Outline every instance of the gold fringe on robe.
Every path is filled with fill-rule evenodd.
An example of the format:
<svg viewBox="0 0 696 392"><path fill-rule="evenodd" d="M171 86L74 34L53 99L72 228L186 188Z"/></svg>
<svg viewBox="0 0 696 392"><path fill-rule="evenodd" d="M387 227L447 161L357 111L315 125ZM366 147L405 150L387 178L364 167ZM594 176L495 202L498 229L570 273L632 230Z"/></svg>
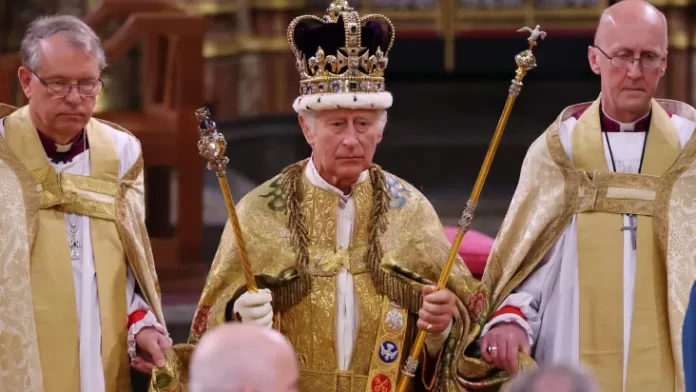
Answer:
<svg viewBox="0 0 696 392"><path fill-rule="evenodd" d="M383 257L373 266L366 256L373 244L368 241L375 197L374 181L367 180L354 186L353 193L356 203L356 220L350 248L345 251L336 251L338 196L311 184L304 175L305 161L301 161L247 194L239 203L237 209L248 251L259 286L272 289L275 315L274 326L286 335L294 346L301 365L301 391L319 392L340 390L364 392L374 378L368 378L369 369L374 370L375 344L380 342L378 328L392 300L407 310L405 344L400 349L402 364L413 341L418 311L422 303L422 286L437 281L450 247L439 219L431 205L419 191L404 181L375 167L370 176L384 176L389 205L386 209L386 230L378 239ZM246 288L232 228L227 224L192 325L189 342L194 345L206 331L228 320L227 306L245 292ZM472 327L484 308L486 295L481 284L473 278L461 259L457 258L447 287L458 297L454 326L438 361L433 390L460 391L452 367L458 346L472 337ZM336 274L345 266L355 277L356 306L361 313L349 372L337 372L335 317ZM308 258L306 270L299 266L288 204L288 172L302 173L299 188L299 207L308 241ZM153 391L186 391L185 380L176 380L185 373L190 346L181 345L175 348L182 356L171 356L169 369L162 371L153 382ZM414 383L422 380L420 373ZM397 386L394 378L392 388Z"/></svg>

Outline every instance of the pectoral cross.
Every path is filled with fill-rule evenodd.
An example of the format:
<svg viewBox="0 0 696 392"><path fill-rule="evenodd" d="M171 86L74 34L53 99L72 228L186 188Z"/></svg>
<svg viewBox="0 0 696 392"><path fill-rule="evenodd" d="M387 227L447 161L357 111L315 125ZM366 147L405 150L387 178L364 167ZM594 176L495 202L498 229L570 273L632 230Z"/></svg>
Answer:
<svg viewBox="0 0 696 392"><path fill-rule="evenodd" d="M636 219L637 219L635 214L628 214L629 221L629 225L627 226L622 226L621 229L622 231L631 230L632 249L635 250L637 249L637 224Z"/></svg>
<svg viewBox="0 0 696 392"><path fill-rule="evenodd" d="M81 242L76 238L79 234L79 229L78 231L74 222L70 222L69 237L69 243L71 259L74 260L80 260L80 254Z"/></svg>

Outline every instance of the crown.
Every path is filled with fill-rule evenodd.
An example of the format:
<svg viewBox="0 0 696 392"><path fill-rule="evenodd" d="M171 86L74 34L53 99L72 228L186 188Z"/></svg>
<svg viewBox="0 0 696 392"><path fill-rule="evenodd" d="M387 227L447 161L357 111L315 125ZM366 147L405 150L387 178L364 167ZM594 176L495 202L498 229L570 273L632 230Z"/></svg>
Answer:
<svg viewBox="0 0 696 392"><path fill-rule="evenodd" d="M290 47L296 59L296 68L300 75L300 95L294 105L296 110L303 108L308 109L321 110L332 106L352 108L386 108L391 106L391 95L385 91L384 72L388 64L388 54L393 44L395 36L394 25L385 15L371 14L362 17L344 0L334 0L327 9L328 14L321 18L311 15L306 15L295 18L288 27L287 36ZM301 105L309 105L307 97L319 97L308 108ZM362 94L378 94L369 99ZM384 93L389 95L387 104ZM321 105L321 95L325 102Z"/></svg>

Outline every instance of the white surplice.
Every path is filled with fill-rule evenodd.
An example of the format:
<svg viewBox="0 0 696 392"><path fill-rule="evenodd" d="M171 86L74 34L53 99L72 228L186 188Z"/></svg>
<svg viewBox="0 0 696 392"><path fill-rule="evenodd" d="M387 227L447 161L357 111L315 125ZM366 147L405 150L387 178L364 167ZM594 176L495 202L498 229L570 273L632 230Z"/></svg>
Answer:
<svg viewBox="0 0 696 392"><path fill-rule="evenodd" d="M346 268L342 268L336 278L337 294L337 315L336 319L337 343L336 349L338 366L340 370L345 371L349 368L355 340L357 335L357 329L359 313L359 307L355 300L353 276ZM312 157L309 161L305 170L305 174L312 185L326 190L339 196L339 204L337 214L336 244L339 249L348 249L355 222L355 201L353 195L345 195L342 191L326 182L317 171ZM430 356L435 356L440 350L446 338L449 334L452 323L442 334L428 334L426 340L426 346ZM368 171L363 171L360 176L357 183L367 180L369 176Z"/></svg>
<svg viewBox="0 0 696 392"><path fill-rule="evenodd" d="M527 321L514 314L505 314L497 316L484 326L481 336L485 335L493 325L502 322L515 322L522 326L527 332L530 344L534 343L533 357L540 365L559 364L580 365L579 354L579 296L577 262L577 225L575 215L568 226L534 272L510 295L504 300L499 308L510 305L519 308L524 315ZM620 123L621 132L607 132L617 172L638 173L640 166L646 132L632 132L636 122L628 124ZM636 265L636 252L633 248L631 230L625 230L624 235L623 283L624 357L623 371L624 391L626 376L632 318ZM572 117L560 123L559 136L566 154L572 159L572 135L577 119ZM696 125L692 122L672 114L671 119L678 133L681 149L690 138ZM612 158L603 133L605 156L609 170L612 170ZM630 226L628 215L623 215L623 226Z"/></svg>
<svg viewBox="0 0 696 392"><path fill-rule="evenodd" d="M69 237L70 223L74 222L78 231L78 240L82 245L80 252L81 257L77 260L72 260L72 265L79 333L80 383L82 392L105 392L105 383L101 352L101 324L96 275L90 229L90 217L65 213L66 241ZM133 335L145 327L154 327L166 334L165 330L157 321L146 302L136 291L136 280L128 265L125 297L128 315L139 310L147 311L145 318L129 328L129 350L133 350ZM133 136L105 125L112 137L119 160L119 180L135 165L140 153L140 145ZM89 158L91 150L87 149L67 163L53 163L47 156L47 161L54 167L57 173L65 173L89 176L90 172ZM4 139L5 133L3 121L0 121L0 134Z"/></svg>

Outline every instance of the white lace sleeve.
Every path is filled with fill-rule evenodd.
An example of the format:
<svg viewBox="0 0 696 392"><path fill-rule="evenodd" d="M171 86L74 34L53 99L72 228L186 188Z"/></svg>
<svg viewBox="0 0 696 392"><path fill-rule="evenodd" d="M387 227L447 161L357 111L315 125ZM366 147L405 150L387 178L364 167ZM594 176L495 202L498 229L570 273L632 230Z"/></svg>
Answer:
<svg viewBox="0 0 696 392"><path fill-rule="evenodd" d="M135 278L129 266L128 268L126 292L128 304L127 312L129 316L138 311L145 311L147 312L144 318L132 324L128 331L128 354L131 360L135 359L137 355L137 350L135 337L143 328L150 327L156 328L159 332L168 337L168 332L157 320L146 301L135 291L136 283Z"/></svg>

